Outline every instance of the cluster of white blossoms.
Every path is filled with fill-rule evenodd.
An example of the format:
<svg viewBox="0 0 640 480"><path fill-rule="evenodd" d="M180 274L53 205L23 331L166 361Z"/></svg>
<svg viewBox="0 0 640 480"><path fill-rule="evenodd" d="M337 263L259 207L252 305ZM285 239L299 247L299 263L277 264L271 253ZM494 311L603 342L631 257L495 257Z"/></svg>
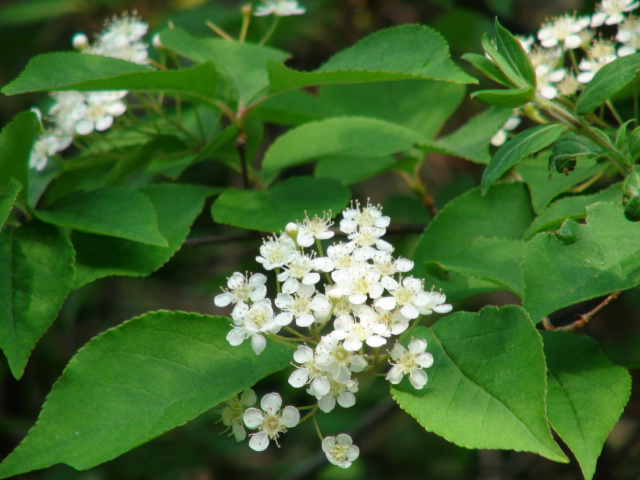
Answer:
<svg viewBox="0 0 640 480"><path fill-rule="evenodd" d="M49 109L46 119L52 124L35 141L30 158L30 167L41 171L45 168L50 157L68 148L76 135L86 135L96 131L104 131L111 127L115 118L126 112L126 106L123 100L128 91L92 92L63 91L51 93L54 102ZM114 17L107 22L104 29L91 45L85 34L79 33L74 36L72 42L74 48L83 53L117 58L139 64L148 64L148 45L141 41L149 26L134 14L125 14L119 17Z"/></svg>
<svg viewBox="0 0 640 480"><path fill-rule="evenodd" d="M635 0L603 0L597 6L594 15L566 14L549 18L541 27L535 36L520 38L521 44L530 57L536 73L537 91L542 97L549 99L572 96L584 88L602 67L618 58L635 53L640 50L640 17L630 13L640 6L640 2ZM513 115L490 141L494 146L501 146L507 139L507 132L518 125L520 112L517 108ZM609 30L615 25L616 33L610 38L605 37L597 28L603 27Z"/></svg>
<svg viewBox="0 0 640 480"><path fill-rule="evenodd" d="M348 240L329 245L324 254L322 241L334 238L331 215L325 214L287 225L284 232L265 240L256 259L266 271L275 271L278 294L273 302L267 295L267 277L261 273L235 273L227 280L227 288L213 300L217 307L232 306L232 328L226 337L234 347L248 339L255 354L263 353L269 337L293 347L294 370L287 381L295 388L304 388L315 400L307 417L319 410L328 414L338 405L347 409L355 404L358 390L358 374L374 373L385 365L390 366L385 378L392 384L399 384L406 375L414 388L422 389L428 381L424 369L433 365L433 357L426 351L427 343L424 339L410 339L410 333L423 315L451 312L444 293L424 289L423 281L406 274L413 269L413 262L405 258L394 258L392 245L382 239L390 222L378 206L355 203L342 212L339 230ZM262 398L262 412L250 406L249 399L255 400L255 395L231 399L223 411L223 421L239 441L245 438L244 426L259 431L252 434L249 446L255 450L262 450L281 433L297 424L299 417L287 406L280 415L281 398L275 393ZM324 438L322 447L330 462L342 467L348 467L359 453L347 434ZM401 340L410 340L405 348Z"/></svg>
<svg viewBox="0 0 640 480"><path fill-rule="evenodd" d="M279 17L304 14L306 11L305 7L300 6L297 0L263 0L256 8L254 14L256 16L267 16L272 14Z"/></svg>

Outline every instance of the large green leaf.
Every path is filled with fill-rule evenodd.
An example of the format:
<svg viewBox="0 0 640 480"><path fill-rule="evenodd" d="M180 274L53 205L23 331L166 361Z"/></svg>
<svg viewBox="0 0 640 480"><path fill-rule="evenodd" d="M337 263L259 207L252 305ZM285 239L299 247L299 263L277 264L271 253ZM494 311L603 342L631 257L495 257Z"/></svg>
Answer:
<svg viewBox="0 0 640 480"><path fill-rule="evenodd" d="M624 216L622 205L605 202L601 202L587 207L587 225L574 224L573 238L558 238L555 234L541 233L528 242L522 267L525 285L524 307L528 310L533 320L537 322L543 317L561 308L582 301L611 293L617 290L632 288L640 284L640 257L637 252L640 241L640 224L628 221Z"/></svg>
<svg viewBox="0 0 640 480"><path fill-rule="evenodd" d="M526 157L539 151L552 143L559 138L565 126L558 124L548 124L532 127L522 132L502 146L491 159L483 174L481 183L483 193L486 193L491 185L496 181L506 172Z"/></svg>
<svg viewBox="0 0 640 480"><path fill-rule="evenodd" d="M312 85L320 85L338 83L359 83L421 78L458 83L476 83L475 79L465 73L450 60L447 43L439 33L427 27L419 25L402 25L383 30L366 37L353 46L338 53L314 72L301 72L273 63L269 64L269 77L272 94L287 90Z"/></svg>
<svg viewBox="0 0 640 480"><path fill-rule="evenodd" d="M7 357L11 371L16 378L21 377L30 354L38 340L50 326L71 289L74 278L74 251L68 240L57 228L34 220L27 223L16 229L4 229L0 235L0 347Z"/></svg>
<svg viewBox="0 0 640 480"><path fill-rule="evenodd" d="M209 97L215 92L217 79L216 69L211 65L203 65L188 69L157 71L145 66L110 57L70 52L46 53L33 58L19 77L2 89L5 96L36 91L76 90L83 91L110 90L168 90L198 93Z"/></svg>
<svg viewBox="0 0 640 480"><path fill-rule="evenodd" d="M269 148L265 154L262 168L267 172L272 172L303 163L324 158L339 157L379 157L405 150L420 142L425 141L425 137L410 129L381 120L362 117L338 117L305 124L288 131L277 139Z"/></svg>
<svg viewBox="0 0 640 480"><path fill-rule="evenodd" d="M280 63L289 57L288 53L269 47L237 42L231 42L216 38L198 38L191 35L184 30L179 28L162 31L161 36L162 42L165 47L195 62L202 63L210 62L214 64L219 72L231 85L239 102L246 104L268 86L267 65L270 62Z"/></svg>
<svg viewBox="0 0 640 480"><path fill-rule="evenodd" d="M74 289L100 278L113 275L146 276L157 270L167 262L183 244L196 217L200 214L206 197L216 192L212 189L198 186L174 184L159 184L141 188L140 191L149 198L157 214L159 231L168 243L167 247L148 245L120 238L77 232L72 233L72 241L77 253L76 277Z"/></svg>
<svg viewBox="0 0 640 480"><path fill-rule="evenodd" d="M342 210L349 200L350 194L349 190L339 182L329 179L314 179L307 177L293 177L264 190L241 190L231 189L224 192L212 205L212 216L216 222L248 229L270 232L282 231L288 222L304 220L305 212L311 217L315 214L321 215L323 211L332 211L336 213Z"/></svg>
<svg viewBox="0 0 640 480"><path fill-rule="evenodd" d="M333 116L341 115L373 117L412 129L428 138L433 138L439 131L463 100L465 95L465 86L457 84L423 79L356 84L326 85L320 88L317 97L324 106L332 106ZM278 100L279 95L272 100Z"/></svg>
<svg viewBox="0 0 640 480"><path fill-rule="evenodd" d="M631 55L625 56L617 59L598 70L591 81L586 86L578 98L576 106L576 111L578 115L586 115L594 110L612 96L627 85L632 82L640 68L640 54L636 53Z"/></svg>
<svg viewBox="0 0 640 480"><path fill-rule="evenodd" d="M238 347L231 347L224 338L230 327L230 319L178 312L160 311L135 318L94 338L73 357L47 397L37 422L22 442L0 465L0 479L61 463L80 469L86 469L114 458L192 419L234 394L250 387L262 377L286 367L291 359L291 349L271 343L257 358L247 343Z"/></svg>
<svg viewBox="0 0 640 480"><path fill-rule="evenodd" d="M489 152L490 140L505 123L513 113L512 109L497 108L493 107L473 117L465 124L452 133L433 142L434 149L445 153L455 155L474 162L485 164L489 163L491 157Z"/></svg>
<svg viewBox="0 0 640 480"><path fill-rule="evenodd" d="M34 112L22 112L13 119L9 124L4 127L0 133L0 184L3 184L12 177L19 181L25 190L28 184L28 174L27 176L30 155L34 141L39 130L39 125L37 117Z"/></svg>
<svg viewBox="0 0 640 480"><path fill-rule="evenodd" d="M534 234L544 230L550 230L558 228L565 219L577 220L582 219L586 216L586 207L595 203L603 201L622 203L622 193L619 182L606 189L591 195L582 195L562 198L554 202L539 215L532 223L525 233L526 238L534 235Z"/></svg>
<svg viewBox="0 0 640 480"><path fill-rule="evenodd" d="M418 421L425 429L465 448L506 449L536 453L555 461L568 462L567 458L552 438L546 416L545 400L546 394L546 369L541 339L525 312L518 307L510 306L501 309L487 307L478 313L459 312L442 319L431 329L417 328L412 337L426 339L435 364L428 370L429 380L423 389L417 390L406 383L392 388L392 396L400 406Z"/></svg>
<svg viewBox="0 0 640 480"><path fill-rule="evenodd" d="M134 189L126 187L105 187L87 192L76 192L57 201L46 210L41 210L36 212L37 217L47 222L85 232L122 238L152 245L167 246L167 240L159 233L156 213L150 200L142 193Z"/></svg>
<svg viewBox="0 0 640 480"><path fill-rule="evenodd" d="M522 245L519 241L534 217L525 184L519 183L502 183L495 186L486 196L482 196L479 188L474 189L458 197L445 206L428 226L420 239L413 255L415 263L414 274L421 278L428 270L425 265L429 262L438 262L443 268L474 277L488 279L519 294L523 293L519 268L522 252Z"/></svg>
<svg viewBox="0 0 640 480"><path fill-rule="evenodd" d="M314 173L314 178L329 178L334 179L348 185L359 182L383 172L389 169L395 165L397 161L391 156L383 156L381 157L338 157L322 159L317 164Z"/></svg>
<svg viewBox="0 0 640 480"><path fill-rule="evenodd" d="M530 87L536 87L536 74L531 59L530 55L526 53L520 41L499 23L496 17L495 24L496 35L495 40L498 52L505 57L513 69Z"/></svg>
<svg viewBox="0 0 640 480"><path fill-rule="evenodd" d="M11 212L22 186L14 177L10 177L6 182L0 183L0 233L4 225Z"/></svg>
<svg viewBox="0 0 640 480"><path fill-rule="evenodd" d="M573 335L568 333L543 331L542 335L548 370L547 412L552 427L572 451L579 462L586 480L590 480L595 472L596 462L608 435L620 416L629 399L631 387L631 379L626 369L613 365L602 352L597 342L591 338L584 335Z"/></svg>
<svg viewBox="0 0 640 480"><path fill-rule="evenodd" d="M550 174L548 166L550 152L547 150L535 156L520 163L516 168L518 173L527 184L529 188L532 199L532 204L535 211L539 213L555 198L568 189L590 179L601 172L608 165L596 164L594 161L584 160L578 162L574 170L567 175L554 172Z"/></svg>

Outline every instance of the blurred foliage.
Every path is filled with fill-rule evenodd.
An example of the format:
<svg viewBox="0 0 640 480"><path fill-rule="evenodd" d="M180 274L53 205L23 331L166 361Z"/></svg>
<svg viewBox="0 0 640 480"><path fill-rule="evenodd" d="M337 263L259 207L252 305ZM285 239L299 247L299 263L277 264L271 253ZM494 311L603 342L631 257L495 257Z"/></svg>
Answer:
<svg viewBox="0 0 640 480"><path fill-rule="evenodd" d="M236 478L269 479L459 479L581 479L576 463L563 466L527 453L465 450L427 432L395 406L372 404L366 389L387 388L385 384L362 384L357 406L331 415L342 427L355 427L362 455L353 468L343 471L326 463L308 422L282 439L285 447L258 454L226 437L212 411L112 461L83 473L62 465L19 477L37 480L206 480ZM232 269L251 269L259 238L246 238L241 241L183 248L167 265L148 279L110 278L83 287L68 298L57 320L38 345L21 381L13 380L4 361L0 363L0 456L5 457L24 436L37 414L47 392L75 351L97 333L148 310L169 309L213 313L212 297ZM306 0L306 15L284 18L271 43L294 55L288 67L313 70L335 52L378 29L395 24L425 23L441 31L451 45L452 57L457 60L463 52L480 50L480 34L489 30L496 15L515 33L530 34L547 14L592 7L593 3L574 0L528 2L524 0ZM93 33L99 31L106 17L135 9L151 26L151 34L171 23L199 36L211 32L203 21L211 20L224 30L237 33L241 22L239 7L246 2L234 0L14 0L0 5L0 85L4 85L17 76L31 57L44 52L70 50L70 38L77 32ZM588 333L600 341L609 357L618 364L637 368L640 364L640 296L636 290L628 292L588 327ZM627 410L605 445L595 479L636 479L640 462L640 407L637 374L634 370L634 389ZM396 222L423 226L428 215L393 172L354 185L355 196L382 203ZM478 183L482 167L434 153L424 167L439 206ZM20 111L48 102L44 95L32 94L0 98L0 122L3 126ZM193 237L234 234L232 229L211 230L207 206L191 232ZM183 174L183 181L220 177L220 167L214 164L201 164ZM269 19L254 18L249 41L258 40L269 28ZM478 103L467 103L452 122L460 124L480 107ZM552 319L555 324L571 321L576 308L564 309ZM489 294L493 304L513 302L513 295L501 292ZM412 250L417 236L396 247L401 255ZM475 298L455 308L472 310L486 301ZM271 379L274 384L287 383L283 374ZM586 311L596 302L584 302L579 311Z"/></svg>

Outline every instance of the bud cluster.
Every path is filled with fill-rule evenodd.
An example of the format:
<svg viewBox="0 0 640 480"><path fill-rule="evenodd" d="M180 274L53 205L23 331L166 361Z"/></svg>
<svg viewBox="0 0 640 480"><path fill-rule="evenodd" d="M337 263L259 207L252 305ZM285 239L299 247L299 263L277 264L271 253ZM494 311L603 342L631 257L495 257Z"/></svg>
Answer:
<svg viewBox="0 0 640 480"><path fill-rule="evenodd" d="M226 340L235 347L248 339L254 352L259 355L267 347L267 337L293 347L294 368L288 383L295 388L302 388L318 402L307 408L312 410L303 420L321 411L330 413L337 405L347 409L355 404L358 387L357 374L374 373L385 365L391 365L385 377L391 384L398 384L406 374L414 388L422 389L428 381L424 369L432 366L433 358L426 350L427 342L421 339L411 340L406 347L399 341L407 338L422 316L434 313L448 313L452 309L443 293L424 289L424 281L406 274L413 269L413 262L405 258L393 258L393 245L382 239L391 220L377 206L355 203L343 211L338 231L347 236L346 242L333 242L324 253L322 241L334 238L330 213L287 225L284 232L264 240L257 261L268 271L272 270L276 273L277 295L273 302L267 295L267 277L263 274L235 273L228 279L227 286L214 300L217 307L233 306L231 315L233 323ZM279 418L280 396L273 392L262 399L262 412L252 407L243 410L239 405L249 405L233 398L223 412L224 423L232 428L237 440L245 438L243 426L257 430L248 444L255 450L262 450L283 431L297 424L299 417L286 407ZM325 437L322 447L331 463L344 467L348 467L359 453L348 435L342 434L335 437ZM260 419L271 415L269 422Z"/></svg>

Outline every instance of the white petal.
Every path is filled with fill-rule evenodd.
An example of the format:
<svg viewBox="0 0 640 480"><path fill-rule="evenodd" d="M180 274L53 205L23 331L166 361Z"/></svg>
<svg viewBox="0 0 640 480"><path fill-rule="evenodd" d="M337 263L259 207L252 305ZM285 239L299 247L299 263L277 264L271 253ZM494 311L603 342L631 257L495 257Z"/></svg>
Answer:
<svg viewBox="0 0 640 480"><path fill-rule="evenodd" d="M427 342L423 339L414 339L408 344L407 349L413 354L419 354L426 351L427 346Z"/></svg>
<svg viewBox="0 0 640 480"><path fill-rule="evenodd" d="M251 407L244 411L243 420L246 426L250 428L256 428L261 425L264 419L263 412L256 408Z"/></svg>
<svg viewBox="0 0 640 480"><path fill-rule="evenodd" d="M387 342L385 338L381 337L378 335L373 335L366 339L366 344L374 348L379 347L383 345Z"/></svg>
<svg viewBox="0 0 640 480"><path fill-rule="evenodd" d="M249 297L253 302L256 302L260 300L265 298L267 291L267 290L266 286L262 285L257 287L252 291L250 292Z"/></svg>
<svg viewBox="0 0 640 480"><path fill-rule="evenodd" d="M269 437L266 431L262 431L252 435L249 441L249 446L255 451L265 451L269 444Z"/></svg>
<svg viewBox="0 0 640 480"><path fill-rule="evenodd" d="M281 417L281 424L288 428L292 428L296 426L299 422L300 418L300 414L297 408L290 406L286 406L283 410Z"/></svg>
<svg viewBox="0 0 640 480"><path fill-rule="evenodd" d="M416 363L417 363L423 368L428 368L432 366L434 362L433 356L430 353L426 352L421 354L416 357Z"/></svg>
<svg viewBox="0 0 640 480"><path fill-rule="evenodd" d="M246 337L244 329L238 327L234 327L227 335L226 338L230 345L235 346L242 344Z"/></svg>
<svg viewBox="0 0 640 480"><path fill-rule="evenodd" d="M419 311L414 305L408 304L402 307L400 311L402 315L403 315L409 319L412 320L418 317L419 315Z"/></svg>
<svg viewBox="0 0 640 480"><path fill-rule="evenodd" d="M440 304L442 305L438 305L431 307L433 311L443 314L452 311L452 305L448 304Z"/></svg>
<svg viewBox="0 0 640 480"><path fill-rule="evenodd" d="M315 285L320 279L320 274L316 272L311 272L306 274L305 274L302 280L302 283L306 285Z"/></svg>
<svg viewBox="0 0 640 480"><path fill-rule="evenodd" d="M367 366L368 365L367 361L363 356L359 355L355 355L351 357L350 362L350 367L353 372L360 372L364 370Z"/></svg>
<svg viewBox="0 0 640 480"><path fill-rule="evenodd" d="M262 398L261 403L261 408L266 412L273 415L279 410L282 404L282 400L279 394L274 392L267 394Z"/></svg>
<svg viewBox="0 0 640 480"><path fill-rule="evenodd" d="M348 339L344 341L343 346L345 350L355 352L359 350L362 346L363 345L361 341L356 339Z"/></svg>
<svg viewBox="0 0 640 480"><path fill-rule="evenodd" d="M331 412L335 407L336 403L336 400L334 396L329 394L330 395L326 395L319 399L318 404L319 408L324 412L327 413Z"/></svg>
<svg viewBox="0 0 640 480"><path fill-rule="evenodd" d="M256 333L252 335L251 336L251 346L254 352L258 355L263 351L266 346L266 339L261 335Z"/></svg>
<svg viewBox="0 0 640 480"><path fill-rule="evenodd" d="M308 375L309 371L305 368L301 368L295 370L290 376L288 380L289 384L295 388L301 388L307 383L308 379Z"/></svg>
<svg viewBox="0 0 640 480"><path fill-rule="evenodd" d="M313 350L309 347L305 345L300 345L297 349L293 356L295 361L299 363L305 363L313 359L314 353L313 355Z"/></svg>
<svg viewBox="0 0 640 480"><path fill-rule="evenodd" d="M380 308L384 310L390 311L394 309L395 308L397 303L395 297L381 297L377 299L376 299L374 303L375 306Z"/></svg>
<svg viewBox="0 0 640 480"><path fill-rule="evenodd" d="M409 379L414 388L418 389L422 389L427 382L427 374L421 369L413 369L409 374Z"/></svg>
<svg viewBox="0 0 640 480"><path fill-rule="evenodd" d="M305 228L306 229L300 229L297 237L297 241L300 246L305 247L309 247L314 244L314 239L313 235L309 232L309 230Z"/></svg>
<svg viewBox="0 0 640 480"><path fill-rule="evenodd" d="M290 312L282 312L275 317L275 323L280 326L284 326L288 325L292 322L293 318L293 314Z"/></svg>
<svg viewBox="0 0 640 480"><path fill-rule="evenodd" d="M301 313L296 319L296 325L300 326L301 327L307 327L313 324L315 320L315 318L312 314L306 313Z"/></svg>
<svg viewBox="0 0 640 480"><path fill-rule="evenodd" d="M288 278L284 283L282 286L282 292L289 294L293 294L297 291L299 287L299 283L296 279L292 278Z"/></svg>
<svg viewBox="0 0 640 480"><path fill-rule="evenodd" d="M218 307L224 307L228 306L231 302L232 296L227 293L217 295L214 299L214 304Z"/></svg>
<svg viewBox="0 0 640 480"><path fill-rule="evenodd" d="M361 294L353 294L349 295L349 302L350 302L355 305L360 305L365 303L367 299L367 295Z"/></svg>
<svg viewBox="0 0 640 480"><path fill-rule="evenodd" d="M309 389L309 393L314 396L318 398L328 394L330 390L331 385L327 377L323 376L317 376L312 381Z"/></svg>
<svg viewBox="0 0 640 480"><path fill-rule="evenodd" d="M78 122L75 126L75 130L77 134L82 135L86 135L94 131L94 125L92 121L85 119L83 119Z"/></svg>
<svg viewBox="0 0 640 480"><path fill-rule="evenodd" d="M350 392L343 392L338 396L337 401L340 406L344 408L349 408L356 404L356 399L354 394Z"/></svg>
<svg viewBox="0 0 640 480"><path fill-rule="evenodd" d="M403 377L402 369L399 365L394 365L390 370L386 376L385 378L392 384L399 384Z"/></svg>

